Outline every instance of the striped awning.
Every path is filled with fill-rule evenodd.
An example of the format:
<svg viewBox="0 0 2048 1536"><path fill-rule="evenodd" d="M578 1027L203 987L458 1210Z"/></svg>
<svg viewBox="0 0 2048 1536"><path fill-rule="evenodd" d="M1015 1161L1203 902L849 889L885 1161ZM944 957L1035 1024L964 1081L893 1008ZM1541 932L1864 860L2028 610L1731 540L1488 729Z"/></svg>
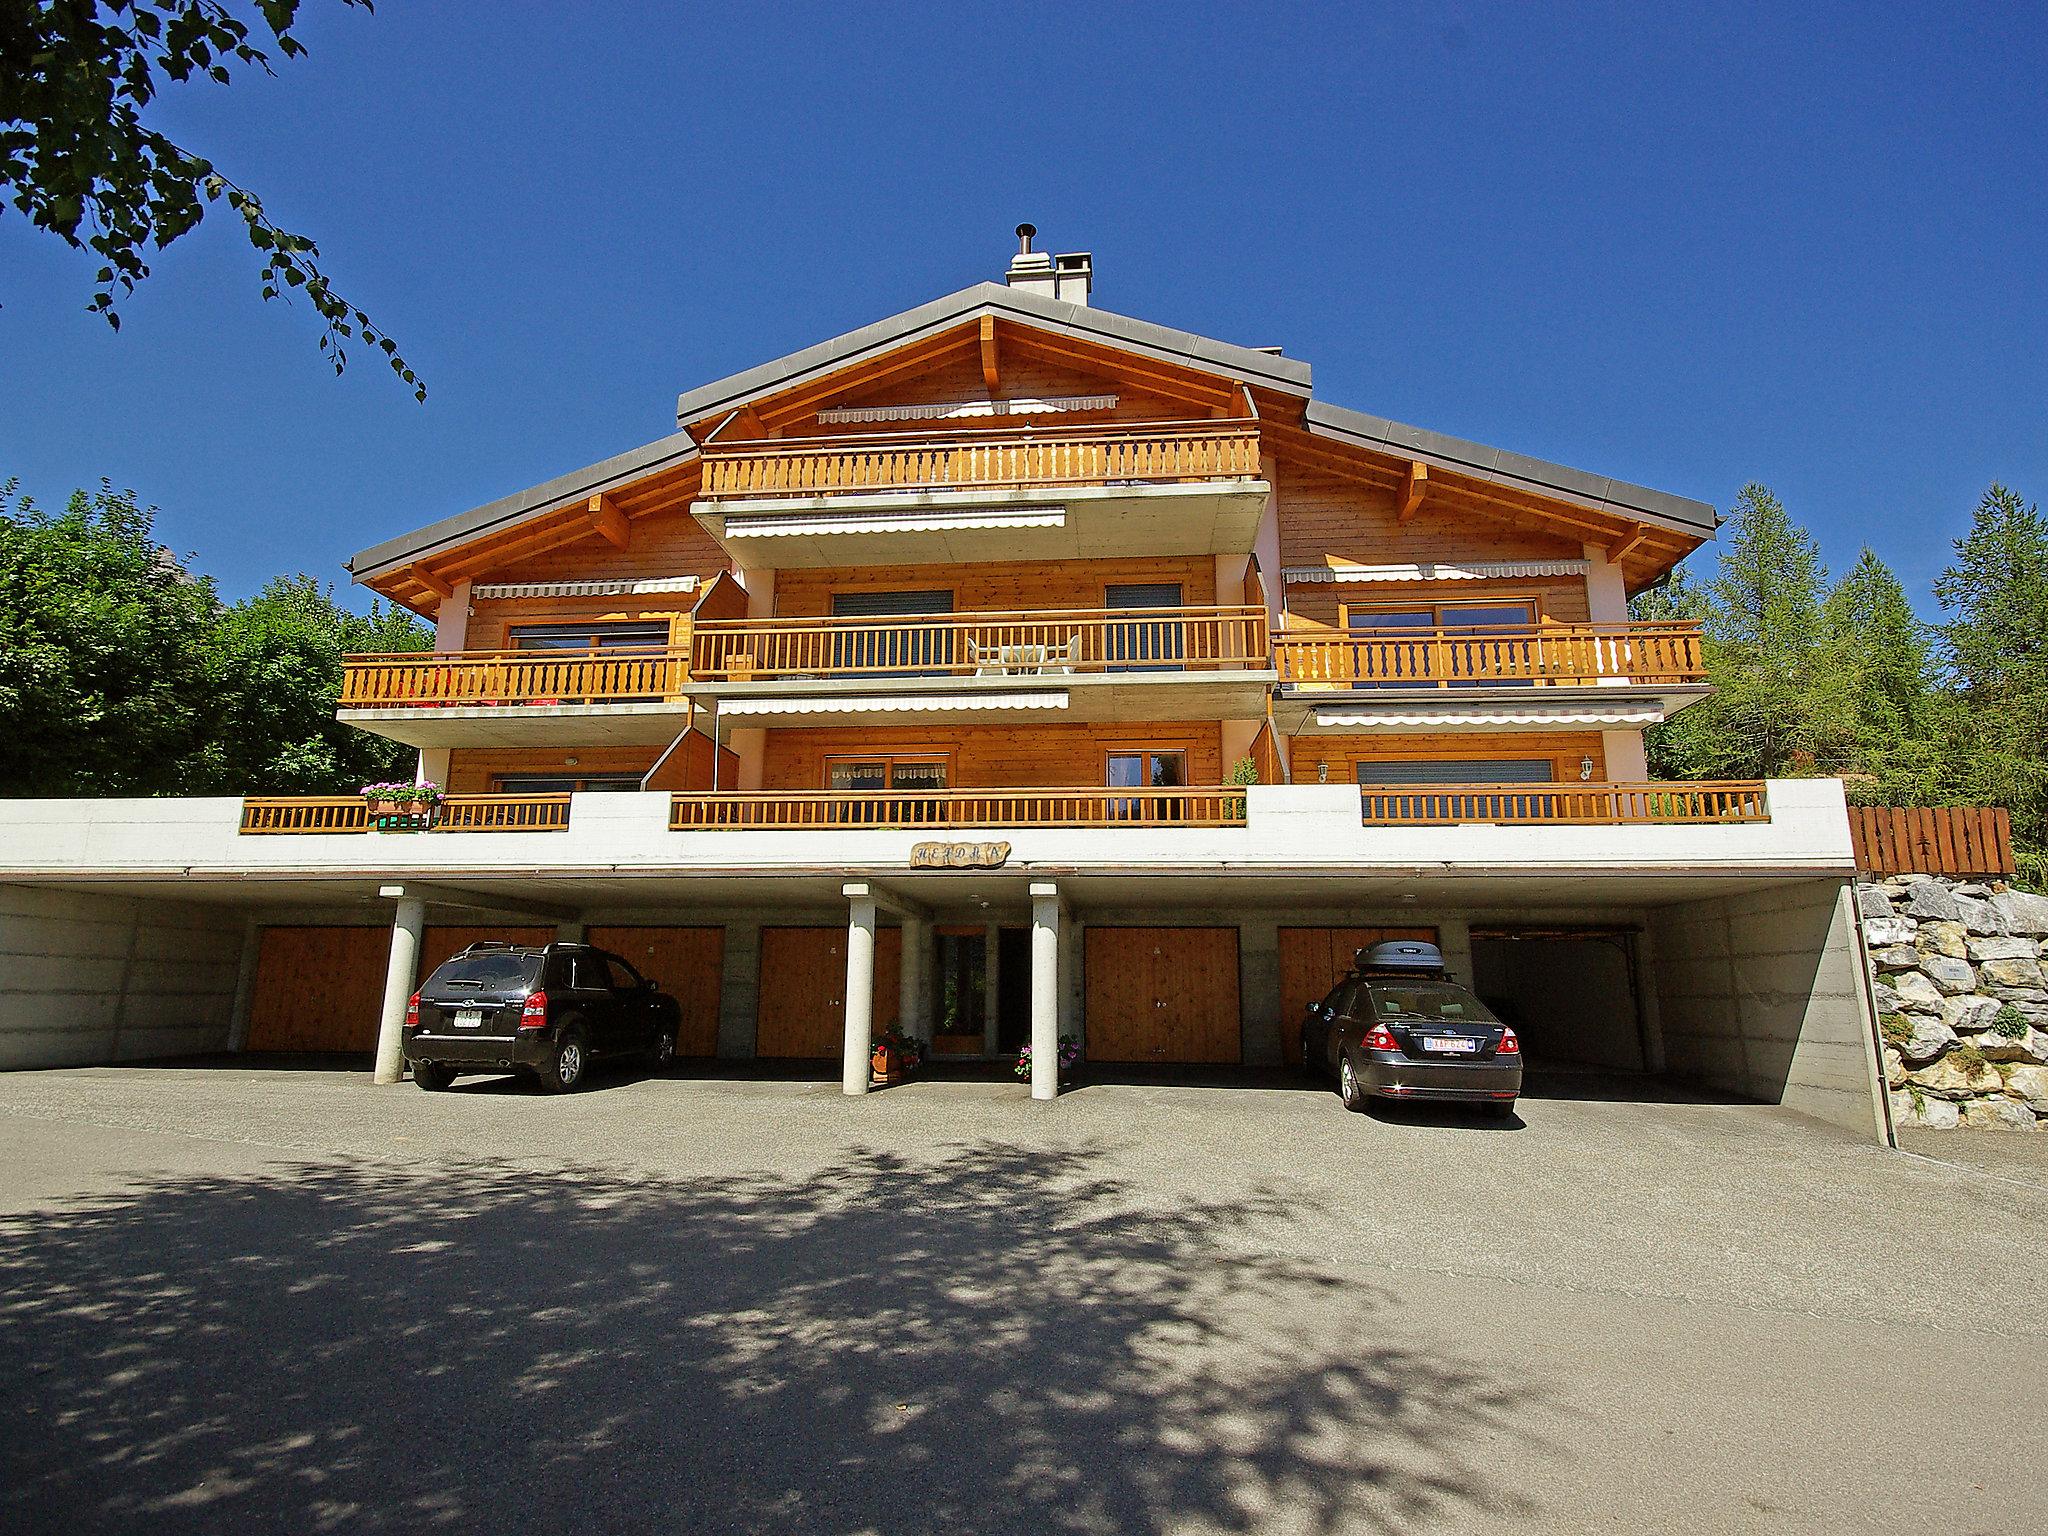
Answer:
<svg viewBox="0 0 2048 1536"><path fill-rule="evenodd" d="M1334 729L1381 730L1436 730L1531 726L1638 727L1659 723L1666 714L1661 704L1581 705L1506 707L1495 705L1431 708L1378 708L1348 703L1344 705L1316 705L1314 718L1317 726Z"/></svg>
<svg viewBox="0 0 2048 1536"><path fill-rule="evenodd" d="M472 589L472 598L484 599L578 596L602 596L692 592L699 583L699 578L692 575L664 578L477 584Z"/></svg>
<svg viewBox="0 0 2048 1536"><path fill-rule="evenodd" d="M1069 705L1069 694L1063 690L1006 693L968 693L885 695L845 694L780 698L731 698L720 701L721 716L784 716L891 713L951 713L994 710L1008 711L1065 710Z"/></svg>
<svg viewBox="0 0 2048 1536"><path fill-rule="evenodd" d="M1580 558L1490 562L1427 562L1375 565L1293 567L1282 570L1287 583L1307 584L1478 580L1511 577L1586 575L1590 568L1590 561Z"/></svg>
<svg viewBox="0 0 2048 1536"><path fill-rule="evenodd" d="M1117 406L1119 397L1113 393L1099 395L829 408L819 411L819 422L829 424L924 420L947 420L1010 416L1024 416L1110 410Z"/></svg>
<svg viewBox="0 0 2048 1536"><path fill-rule="evenodd" d="M726 537L764 538L848 534L939 532L986 529L1063 527L1067 516L1063 507L1040 507L1003 510L874 512L853 514L783 514L752 516L727 513L724 529Z"/></svg>

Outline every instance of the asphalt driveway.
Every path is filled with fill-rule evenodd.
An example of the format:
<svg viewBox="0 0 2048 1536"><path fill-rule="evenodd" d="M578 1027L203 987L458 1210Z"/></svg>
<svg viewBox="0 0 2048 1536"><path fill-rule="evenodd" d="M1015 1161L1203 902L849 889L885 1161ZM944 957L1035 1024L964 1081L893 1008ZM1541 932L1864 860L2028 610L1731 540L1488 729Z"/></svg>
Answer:
<svg viewBox="0 0 2048 1536"><path fill-rule="evenodd" d="M2048 1186L2041 1159L1949 1161L1888 1152L1772 1108L1575 1096L1533 1100L1507 1129L1444 1114L1358 1117L1299 1087L1097 1086L1041 1106L1010 1085L926 1082L847 1103L831 1084L622 1078L564 1100L479 1088L435 1097L341 1073L156 1067L7 1075L0 1093L0 1527L58 1532L565 1531L860 1532L2023 1531L2048 1503L2048 1464L2035 1454L2048 1331L2035 1288L2048 1260Z"/></svg>

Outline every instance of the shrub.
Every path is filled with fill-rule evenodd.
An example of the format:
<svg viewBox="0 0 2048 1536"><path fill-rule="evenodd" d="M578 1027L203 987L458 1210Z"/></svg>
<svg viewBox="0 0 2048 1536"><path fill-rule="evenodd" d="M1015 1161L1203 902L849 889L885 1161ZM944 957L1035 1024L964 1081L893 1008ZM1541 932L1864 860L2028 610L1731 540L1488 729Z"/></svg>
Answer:
<svg viewBox="0 0 2048 1536"><path fill-rule="evenodd" d="M1899 1045L1909 1042L1913 1037L1915 1032L1913 1027L1902 1013L1886 1013L1880 1016L1880 1027L1883 1038L1889 1043Z"/></svg>
<svg viewBox="0 0 2048 1536"><path fill-rule="evenodd" d="M2027 1035L2029 1028L2028 1020L2010 1003L2000 1008L1990 1027L1990 1032L2006 1039L2022 1039Z"/></svg>

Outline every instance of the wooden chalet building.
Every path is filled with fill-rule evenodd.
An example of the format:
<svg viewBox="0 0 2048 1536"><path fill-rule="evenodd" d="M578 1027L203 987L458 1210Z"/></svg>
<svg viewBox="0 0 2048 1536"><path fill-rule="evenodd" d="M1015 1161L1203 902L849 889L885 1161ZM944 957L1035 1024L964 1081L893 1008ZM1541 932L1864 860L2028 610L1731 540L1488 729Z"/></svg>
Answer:
<svg viewBox="0 0 2048 1536"><path fill-rule="evenodd" d="M1854 867L1837 783L1648 783L1642 732L1705 694L1699 635L1685 624L1631 622L1627 602L1715 534L1706 504L1377 418L1316 399L1307 362L1098 310L1089 256L1033 252L1028 233L1002 284L983 283L680 396L673 432L639 448L362 551L353 578L434 623L435 651L348 661L341 718L419 750L421 775L449 792L432 832L374 832L358 798L179 802L110 833L74 801L20 829L0 878L73 900L125 901L135 923L174 906L235 953L217 1028L247 1047L369 1046L420 968L477 934L582 927L683 997L689 1055L841 1060L860 1091L869 1032L897 1022L947 1056L997 1058L1074 1033L1096 1064L1279 1063L1297 1049L1299 1014L1375 935L1433 935L1457 972L1523 1027L1532 1060L1677 1074L1869 1128L1883 1116L1849 887ZM94 820L95 836L60 847L64 818Z"/></svg>

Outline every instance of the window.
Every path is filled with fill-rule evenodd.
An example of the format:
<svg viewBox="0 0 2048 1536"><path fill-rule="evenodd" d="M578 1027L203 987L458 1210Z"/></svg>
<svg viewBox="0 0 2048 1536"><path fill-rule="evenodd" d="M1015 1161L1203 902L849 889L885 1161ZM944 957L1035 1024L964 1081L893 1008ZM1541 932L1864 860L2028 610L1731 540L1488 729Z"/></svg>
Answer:
<svg viewBox="0 0 2048 1536"><path fill-rule="evenodd" d="M1358 783L1368 789L1392 785L1487 785L1516 783L1549 784L1558 780L1551 758L1511 759L1360 761L1355 764ZM1394 797L1388 808L1399 819L1421 821L1474 821L1494 819L1503 804L1496 797L1433 793ZM1507 813L1517 820L1532 818L1540 804L1539 796L1517 797L1506 802Z"/></svg>
<svg viewBox="0 0 2048 1536"><path fill-rule="evenodd" d="M1175 621L1133 622L1117 622L1105 627L1104 658L1110 671L1178 670L1184 652L1182 628ZM1178 583L1145 583L1107 585L1105 606L1112 609L1179 608L1183 603L1183 587Z"/></svg>
<svg viewBox="0 0 2048 1536"><path fill-rule="evenodd" d="M1160 789L1186 786L1186 752L1179 750L1112 751L1106 759L1106 785L1111 788ZM1148 822L1179 822L1185 815L1186 801L1178 798L1145 796L1111 800L1106 804L1109 819Z"/></svg>
<svg viewBox="0 0 2048 1536"><path fill-rule="evenodd" d="M600 953L589 951L576 951L571 955L571 985L573 989L610 991L614 985L611 969Z"/></svg>
<svg viewBox="0 0 2048 1536"><path fill-rule="evenodd" d="M943 820L947 809L942 802L889 798L888 791L941 791L948 786L948 762L942 755L902 756L879 754L864 757L830 758L826 760L826 788L858 794L860 798L830 806L830 819L841 823L898 824Z"/></svg>
<svg viewBox="0 0 2048 1536"><path fill-rule="evenodd" d="M851 670L877 676L929 675L946 670L951 629L898 623L864 627L852 627L834 630L830 664L833 670ZM833 593L832 608L834 618L896 618L953 613L955 595L949 590L909 590L901 591Z"/></svg>
<svg viewBox="0 0 2048 1536"><path fill-rule="evenodd" d="M572 622L514 626L508 632L514 650L664 650L670 643L670 626L666 620L639 622Z"/></svg>
<svg viewBox="0 0 2048 1536"><path fill-rule="evenodd" d="M493 792L508 794L536 794L572 792L636 792L640 789L641 775L635 773L578 775L570 773L561 775L541 774L503 774L493 776Z"/></svg>

